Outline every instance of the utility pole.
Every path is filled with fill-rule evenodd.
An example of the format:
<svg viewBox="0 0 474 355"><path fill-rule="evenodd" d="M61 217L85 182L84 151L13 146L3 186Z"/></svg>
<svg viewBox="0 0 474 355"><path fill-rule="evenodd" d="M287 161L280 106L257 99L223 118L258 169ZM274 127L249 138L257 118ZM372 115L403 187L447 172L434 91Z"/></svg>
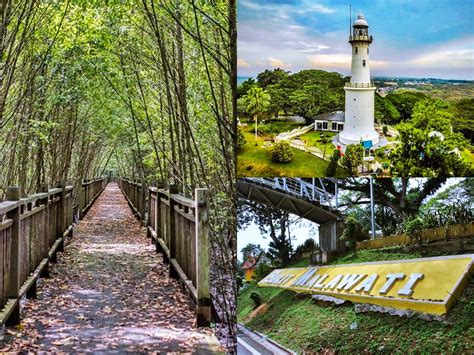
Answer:
<svg viewBox="0 0 474 355"><path fill-rule="evenodd" d="M373 177L369 177L370 187L370 198L371 218L371 239L375 239L375 225L374 206L373 186Z"/></svg>

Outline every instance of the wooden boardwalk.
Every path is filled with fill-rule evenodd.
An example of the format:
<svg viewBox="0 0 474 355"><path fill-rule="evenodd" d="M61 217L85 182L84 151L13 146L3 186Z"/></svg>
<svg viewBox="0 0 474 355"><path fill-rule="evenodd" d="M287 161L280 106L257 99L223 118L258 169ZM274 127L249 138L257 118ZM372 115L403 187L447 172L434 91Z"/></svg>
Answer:
<svg viewBox="0 0 474 355"><path fill-rule="evenodd" d="M188 294L183 292L177 281L169 278L169 269L146 236L146 231L134 217L116 183L110 183L84 218L74 230L74 236L67 241L64 253L59 253L58 262L51 267L51 278L41 280L37 299L24 300L21 324L15 327L8 327L0 338L0 351L47 351L72 353L77 352L189 352L208 353L220 350L217 341L210 328L195 328L195 308Z"/></svg>

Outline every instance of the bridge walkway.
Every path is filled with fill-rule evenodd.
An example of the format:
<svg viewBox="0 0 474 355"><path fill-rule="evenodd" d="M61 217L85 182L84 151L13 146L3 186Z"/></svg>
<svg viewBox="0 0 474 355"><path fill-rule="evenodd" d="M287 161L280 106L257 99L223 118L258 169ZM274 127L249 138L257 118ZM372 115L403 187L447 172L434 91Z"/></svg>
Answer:
<svg viewBox="0 0 474 355"><path fill-rule="evenodd" d="M146 231L134 217L123 195L115 183L110 183L91 208L89 212L74 230L74 236L68 239L64 253L58 254L58 262L50 268L50 278L40 280L37 299L25 299L20 326L6 328L2 340L0 335L0 352L13 351L46 351L72 353L81 352L187 352L210 353L218 349L218 342L209 328L195 328L195 309L188 294L184 293L176 280L169 278L168 266L164 263L160 254L156 254L155 248L146 237Z"/></svg>

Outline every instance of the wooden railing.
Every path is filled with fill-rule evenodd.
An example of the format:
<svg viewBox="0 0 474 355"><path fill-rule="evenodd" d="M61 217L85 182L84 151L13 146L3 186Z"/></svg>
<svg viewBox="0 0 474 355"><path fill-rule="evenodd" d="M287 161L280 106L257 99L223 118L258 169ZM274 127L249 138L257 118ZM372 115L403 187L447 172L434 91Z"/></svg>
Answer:
<svg viewBox="0 0 474 355"><path fill-rule="evenodd" d="M79 218L82 219L92 205L95 201L95 200L105 188L108 182L108 178L97 178L89 180L87 179L82 182L82 188L79 194Z"/></svg>
<svg viewBox="0 0 474 355"><path fill-rule="evenodd" d="M175 185L166 188L149 187L147 196L143 194L142 185L125 179L120 179L119 184L128 201L138 218L144 218L145 212L136 206L147 206L147 233L156 247L157 252L163 253L164 258L170 265L170 276L179 280L187 288L196 304L197 326L209 326L211 319L211 306L209 284L209 239L208 204L207 200L208 190L200 188L195 189L194 199L190 199L178 194Z"/></svg>
<svg viewBox="0 0 474 355"><path fill-rule="evenodd" d="M127 198L129 204L137 218L142 221L145 221L146 201L147 196L146 189L142 189L142 184L128 179L119 178L118 181L119 186Z"/></svg>
<svg viewBox="0 0 474 355"><path fill-rule="evenodd" d="M36 297L36 282L39 277L47 277L49 273L49 262L57 262L57 252L63 250L65 238L73 235L74 195L73 186L67 186L63 184L58 187L49 189L44 186L43 191L26 198L20 198L20 189L16 187L11 187L7 189L6 201L0 202L0 326L6 323L11 324L18 324L20 319L20 299L25 295L32 298ZM96 195L86 199L92 201L99 195L102 190L96 191ZM96 181L105 184L104 178ZM87 209L80 209L84 213ZM84 193L84 189L80 194Z"/></svg>

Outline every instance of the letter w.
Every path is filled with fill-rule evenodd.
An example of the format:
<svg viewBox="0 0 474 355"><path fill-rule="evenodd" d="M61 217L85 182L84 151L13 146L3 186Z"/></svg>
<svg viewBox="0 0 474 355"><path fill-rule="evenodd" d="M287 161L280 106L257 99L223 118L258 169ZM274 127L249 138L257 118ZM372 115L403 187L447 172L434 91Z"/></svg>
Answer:
<svg viewBox="0 0 474 355"><path fill-rule="evenodd" d="M337 289L340 290L350 291L353 287L355 287L357 283L363 279L366 275L364 274L348 274L350 275L345 275L338 285Z"/></svg>

